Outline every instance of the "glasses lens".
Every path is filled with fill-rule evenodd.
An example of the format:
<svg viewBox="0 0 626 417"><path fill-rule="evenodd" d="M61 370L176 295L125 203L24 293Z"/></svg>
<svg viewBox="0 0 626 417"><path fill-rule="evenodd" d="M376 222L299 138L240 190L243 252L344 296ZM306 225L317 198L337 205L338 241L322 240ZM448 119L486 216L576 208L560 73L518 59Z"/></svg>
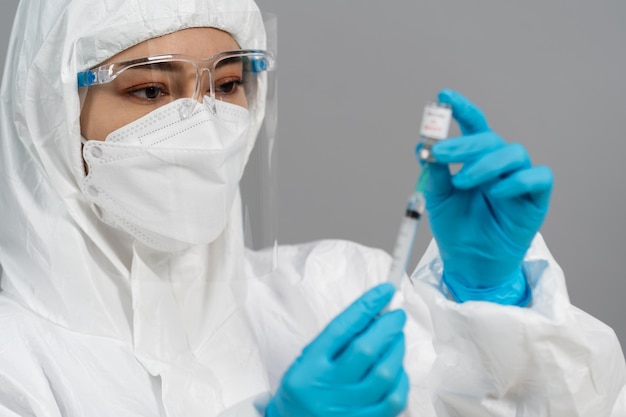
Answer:
<svg viewBox="0 0 626 417"><path fill-rule="evenodd" d="M125 99L123 105L134 106L145 106L149 109L167 104L179 98L193 97L197 82L197 72L193 62L180 60L168 60L143 63L129 66L119 73L117 77L110 83L120 98Z"/></svg>
<svg viewBox="0 0 626 417"><path fill-rule="evenodd" d="M265 76L265 72L270 69L270 62L268 57L264 53L258 52L241 52L219 57L213 66L212 75L214 98L219 101L223 101L253 110L257 104L259 97L259 86Z"/></svg>
<svg viewBox="0 0 626 417"><path fill-rule="evenodd" d="M193 98L197 87L197 71L194 63L190 61L178 60L155 60L147 62L143 60L136 62L128 62L114 66L112 72L113 76L110 82L94 85L83 89L84 102L99 113L107 114L111 120L116 120L120 126L130 122L180 98Z"/></svg>

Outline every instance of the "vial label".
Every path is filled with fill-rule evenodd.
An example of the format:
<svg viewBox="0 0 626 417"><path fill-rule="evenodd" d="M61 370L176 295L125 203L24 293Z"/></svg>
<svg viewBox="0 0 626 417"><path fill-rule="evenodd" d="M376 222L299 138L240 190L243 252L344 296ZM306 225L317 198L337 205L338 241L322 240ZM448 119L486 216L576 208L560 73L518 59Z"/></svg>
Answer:
<svg viewBox="0 0 626 417"><path fill-rule="evenodd" d="M438 106L436 104L432 104L425 107L420 130L420 135L429 138L441 140L447 138L452 115L451 108Z"/></svg>

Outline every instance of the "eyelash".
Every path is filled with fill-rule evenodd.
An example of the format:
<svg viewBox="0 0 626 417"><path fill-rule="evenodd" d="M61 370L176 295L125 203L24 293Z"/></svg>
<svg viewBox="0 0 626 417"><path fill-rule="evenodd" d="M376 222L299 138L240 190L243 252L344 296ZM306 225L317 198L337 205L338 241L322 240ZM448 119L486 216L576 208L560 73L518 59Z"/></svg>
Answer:
<svg viewBox="0 0 626 417"><path fill-rule="evenodd" d="M225 94L230 94L234 93L236 89L245 85L245 81L243 79L239 78L238 79L226 80L220 80L215 86L216 93ZM232 90L227 92L222 92L218 90L220 90L222 86L228 85L229 84L234 84Z"/></svg>
<svg viewBox="0 0 626 417"><path fill-rule="evenodd" d="M125 93L132 99L134 99L144 103L150 104L155 102L161 98L168 95L167 88L160 84L148 84L146 85L139 85L128 88ZM216 94L224 96L236 93L238 88L243 87L246 83L244 79L240 78L236 78L232 79L224 79L217 82L215 86ZM158 90L156 97L150 97L146 94L148 89L153 89ZM230 84L233 84L232 88L228 91L223 91L222 87Z"/></svg>
<svg viewBox="0 0 626 417"><path fill-rule="evenodd" d="M166 90L163 86L156 84L149 84L151 85L137 86L132 87L127 90L127 94L133 98L147 102L152 102L157 100L161 97L167 94ZM141 97L137 94L140 92L144 92L144 96L146 91L147 90L152 88L158 90L158 94L155 98L145 97Z"/></svg>

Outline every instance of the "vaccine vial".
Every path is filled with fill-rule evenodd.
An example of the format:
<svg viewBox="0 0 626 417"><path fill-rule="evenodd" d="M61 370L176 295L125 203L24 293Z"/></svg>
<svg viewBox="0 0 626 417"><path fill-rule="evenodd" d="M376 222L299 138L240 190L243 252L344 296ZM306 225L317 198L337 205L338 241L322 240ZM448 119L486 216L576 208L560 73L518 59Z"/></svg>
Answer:
<svg viewBox="0 0 626 417"><path fill-rule="evenodd" d="M447 138L452 116L452 110L450 105L446 103L432 102L425 105L420 132L420 139L422 146L418 155L421 160L428 162L436 162L431 153L433 145L437 142Z"/></svg>

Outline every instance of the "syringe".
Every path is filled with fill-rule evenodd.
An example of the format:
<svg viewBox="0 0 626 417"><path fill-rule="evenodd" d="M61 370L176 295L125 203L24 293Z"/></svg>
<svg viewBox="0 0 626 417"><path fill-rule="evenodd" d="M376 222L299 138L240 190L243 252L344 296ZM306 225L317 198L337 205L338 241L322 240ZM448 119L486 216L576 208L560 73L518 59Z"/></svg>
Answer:
<svg viewBox="0 0 626 417"><path fill-rule="evenodd" d="M402 278L405 274L412 250L413 245L420 221L425 209L425 201L423 192L428 179L429 165L424 163L422 170L414 191L410 196L404 216L397 237L393 252L393 259L389 275L389 281L399 290Z"/></svg>
<svg viewBox="0 0 626 417"><path fill-rule="evenodd" d="M447 137L453 110L449 104L436 102L425 105L420 132L420 142L422 146L418 155L423 163L422 170L414 191L409 200L405 214L402 220L393 253L393 260L389 274L389 280L398 290L407 267L420 220L425 210L424 190L429 177L429 162L436 162L432 155L432 146L438 141L443 140Z"/></svg>

